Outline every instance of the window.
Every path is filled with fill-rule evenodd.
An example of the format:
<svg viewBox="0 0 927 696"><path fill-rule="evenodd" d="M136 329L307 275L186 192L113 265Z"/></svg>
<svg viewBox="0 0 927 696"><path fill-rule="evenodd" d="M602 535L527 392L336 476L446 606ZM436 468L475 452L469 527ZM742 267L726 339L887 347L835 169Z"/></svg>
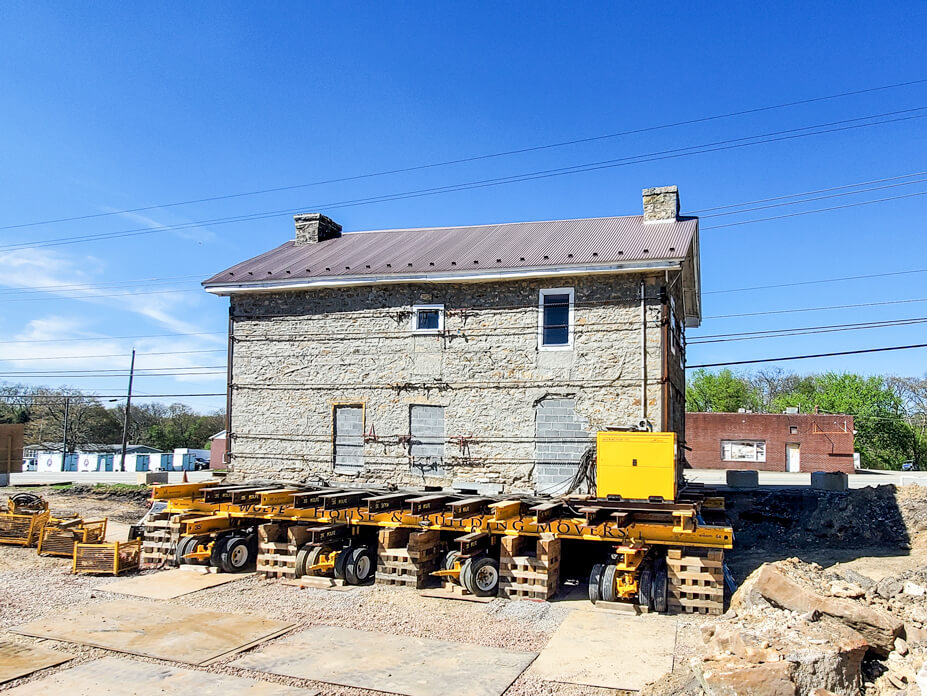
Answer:
<svg viewBox="0 0 927 696"><path fill-rule="evenodd" d="M790 426L789 429L790 434L794 435L798 434L798 426Z"/></svg>
<svg viewBox="0 0 927 696"><path fill-rule="evenodd" d="M574 293L573 288L557 288L540 290L539 309L539 350L567 350L572 349L573 338Z"/></svg>
<svg viewBox="0 0 927 696"><path fill-rule="evenodd" d="M333 408L333 461L335 473L350 474L358 473L363 469L364 461L364 404L335 404Z"/></svg>
<svg viewBox="0 0 927 696"><path fill-rule="evenodd" d="M721 440L721 457L723 461L735 461L766 462L765 445L765 441L745 441Z"/></svg>
<svg viewBox="0 0 927 696"><path fill-rule="evenodd" d="M435 304L433 305L414 305L412 309L412 329L413 333L431 334L437 334L444 330L444 306Z"/></svg>

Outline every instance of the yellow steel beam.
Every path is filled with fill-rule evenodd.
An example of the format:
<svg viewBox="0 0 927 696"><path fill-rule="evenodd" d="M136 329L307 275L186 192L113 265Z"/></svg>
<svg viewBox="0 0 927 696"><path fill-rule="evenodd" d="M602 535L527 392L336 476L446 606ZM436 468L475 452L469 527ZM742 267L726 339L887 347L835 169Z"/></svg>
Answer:
<svg viewBox="0 0 927 696"><path fill-rule="evenodd" d="M189 483L171 484L162 484L153 486L152 495L154 499L165 500L188 498L195 496L195 494L204 488L216 485L219 482L211 481L206 482Z"/></svg>
<svg viewBox="0 0 927 696"><path fill-rule="evenodd" d="M432 529L465 533L480 531L500 535L538 536L542 534L552 534L559 538L610 542L616 544L653 544L728 549L733 547L733 532L730 527L698 525L693 517L682 530L671 522L632 522L622 526L609 519L590 527L584 518L558 518L538 524L534 515L522 515L515 508L516 501L505 501L491 513L456 519L450 510L416 515L400 511L371 513L360 506L322 512L320 508L295 509L286 504L261 506L224 503L208 504L190 499L170 499L168 509L173 512L199 512L216 517L216 521L205 524L221 528L220 518L229 527L228 518L251 519L266 521L305 521L386 527L404 527L416 529ZM504 517L500 519L500 508Z"/></svg>

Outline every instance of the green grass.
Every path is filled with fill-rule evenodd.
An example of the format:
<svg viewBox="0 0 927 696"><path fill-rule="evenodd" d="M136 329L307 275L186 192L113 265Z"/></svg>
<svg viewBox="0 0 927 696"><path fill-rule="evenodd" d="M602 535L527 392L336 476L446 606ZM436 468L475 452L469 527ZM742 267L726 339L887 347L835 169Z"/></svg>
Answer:
<svg viewBox="0 0 927 696"><path fill-rule="evenodd" d="M93 486L94 492L118 494L122 494L140 492L145 492L150 488L144 484L137 485L129 484L112 484L98 483Z"/></svg>

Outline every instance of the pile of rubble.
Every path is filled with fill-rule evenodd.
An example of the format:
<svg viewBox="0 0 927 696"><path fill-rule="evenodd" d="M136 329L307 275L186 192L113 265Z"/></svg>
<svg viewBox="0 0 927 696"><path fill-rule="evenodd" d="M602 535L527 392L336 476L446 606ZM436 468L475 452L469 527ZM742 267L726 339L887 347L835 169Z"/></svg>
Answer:
<svg viewBox="0 0 927 696"><path fill-rule="evenodd" d="M874 694L881 696L927 696L927 639L925 585L911 578L927 576L927 569L912 573L910 578L891 578L877 583L853 571L827 572L816 564L807 564L795 559L762 565L745 581L732 598L729 612L701 628L705 643L702 655L693 659L688 673L674 694L707 694L711 696L810 696Z"/></svg>

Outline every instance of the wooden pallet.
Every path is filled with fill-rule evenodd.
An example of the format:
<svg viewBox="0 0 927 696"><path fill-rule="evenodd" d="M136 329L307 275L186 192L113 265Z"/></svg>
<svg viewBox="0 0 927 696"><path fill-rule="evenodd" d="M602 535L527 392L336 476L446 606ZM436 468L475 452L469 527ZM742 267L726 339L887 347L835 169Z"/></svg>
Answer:
<svg viewBox="0 0 927 696"><path fill-rule="evenodd" d="M669 549L666 558L668 579L667 588L667 605L670 611L680 613L719 615L723 613L724 599L723 551L714 549L710 550L694 549Z"/></svg>
<svg viewBox="0 0 927 696"><path fill-rule="evenodd" d="M299 546L290 540L288 533L292 525L271 523L258 526L258 550L256 562L256 572L266 578L282 578L293 579L297 578L296 565L296 556Z"/></svg>
<svg viewBox="0 0 927 696"><path fill-rule="evenodd" d="M377 584L406 586L421 590L429 583L430 575L437 567L440 536L436 530L420 532L413 532L408 529L385 529L380 531L375 578Z"/></svg>
<svg viewBox="0 0 927 696"><path fill-rule="evenodd" d="M37 552L41 555L47 555L72 557L75 543L96 543L101 542L105 539L107 519L87 521L78 517L65 520L53 520L44 526L39 539Z"/></svg>
<svg viewBox="0 0 927 696"><path fill-rule="evenodd" d="M138 570L141 547L141 540L137 539L132 541L122 542L86 544L77 542L74 546L72 572L77 573L110 574L117 575L130 570Z"/></svg>
<svg viewBox="0 0 927 696"><path fill-rule="evenodd" d="M531 539L527 537L503 536L500 541L500 565L499 596L511 599L524 599L547 600L559 590L560 560L560 540L553 536L544 534L538 539L531 551Z"/></svg>
<svg viewBox="0 0 927 696"><path fill-rule="evenodd" d="M176 565L176 545L180 535L180 525L179 520L176 526L176 536L172 530L172 514L163 512L151 516L146 520L142 535L142 543L140 561L140 568L159 568Z"/></svg>

